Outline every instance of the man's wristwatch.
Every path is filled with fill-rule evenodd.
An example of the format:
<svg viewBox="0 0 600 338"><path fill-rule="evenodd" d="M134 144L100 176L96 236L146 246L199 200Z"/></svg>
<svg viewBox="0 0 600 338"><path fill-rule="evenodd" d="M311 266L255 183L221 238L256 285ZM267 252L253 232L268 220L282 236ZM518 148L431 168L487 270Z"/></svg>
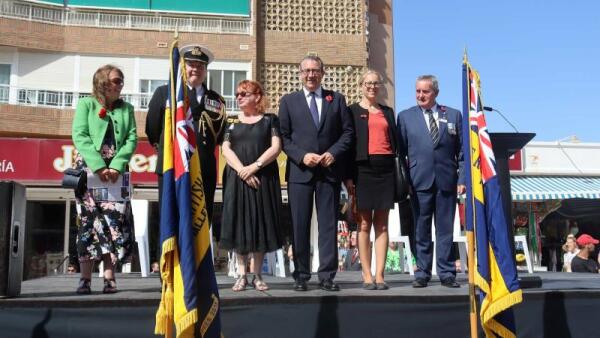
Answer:
<svg viewBox="0 0 600 338"><path fill-rule="evenodd" d="M255 162L255 163L258 168L261 169L263 165L263 162L262 162L258 160Z"/></svg>

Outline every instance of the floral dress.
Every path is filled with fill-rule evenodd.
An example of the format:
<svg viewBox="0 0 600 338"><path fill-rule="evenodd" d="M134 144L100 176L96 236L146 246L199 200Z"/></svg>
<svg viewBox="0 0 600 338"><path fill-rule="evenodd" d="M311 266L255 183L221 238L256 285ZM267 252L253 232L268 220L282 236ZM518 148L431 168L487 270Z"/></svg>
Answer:
<svg viewBox="0 0 600 338"><path fill-rule="evenodd" d="M114 254L121 263L129 256L133 242L132 225L129 221L131 213L129 202L97 201L87 189L82 196L76 196L76 201L78 216L78 233L76 243L79 261L100 260L104 254ZM103 159L108 167L116 152L113 125L110 121L100 151ZM75 160L75 167L89 171L81 155L77 153Z"/></svg>

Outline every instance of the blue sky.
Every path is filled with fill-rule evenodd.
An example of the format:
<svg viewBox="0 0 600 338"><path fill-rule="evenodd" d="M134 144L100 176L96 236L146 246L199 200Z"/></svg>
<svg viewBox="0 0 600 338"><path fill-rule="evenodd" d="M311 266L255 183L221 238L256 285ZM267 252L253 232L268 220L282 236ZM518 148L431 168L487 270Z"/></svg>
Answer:
<svg viewBox="0 0 600 338"><path fill-rule="evenodd" d="M415 77L422 74L435 74L440 82L439 103L462 110L462 55L466 46L470 63L481 75L483 103L498 109L522 132L536 132L535 141L555 141L575 134L583 142L600 142L600 65L600 1L517 0L497 1L414 1L401 0L393 2L396 94L396 109L400 110L415 105L414 90ZM489 129L493 132L512 131L511 127L493 111L486 114Z"/></svg>

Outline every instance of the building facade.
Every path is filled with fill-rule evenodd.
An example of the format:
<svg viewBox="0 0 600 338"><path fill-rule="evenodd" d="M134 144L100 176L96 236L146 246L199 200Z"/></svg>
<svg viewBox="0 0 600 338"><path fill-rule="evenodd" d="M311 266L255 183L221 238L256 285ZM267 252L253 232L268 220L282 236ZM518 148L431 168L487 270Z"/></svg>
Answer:
<svg viewBox="0 0 600 338"><path fill-rule="evenodd" d="M563 254L561 247L569 233L577 235L588 233L597 239L600 234L600 156L600 143L582 143L575 136L567 140L551 142L534 141L529 143L511 159L511 180L512 208L514 231L516 235L523 235L527 237L534 265L542 270L561 271Z"/></svg>
<svg viewBox="0 0 600 338"><path fill-rule="evenodd" d="M270 100L270 110L275 111L282 95L301 88L297 64L307 54L318 54L325 62L327 71L323 82L325 87L342 92L350 103L359 100L358 77L370 66L383 74L385 85L383 104L394 107L392 16L392 1L310 0L232 0L223 2L145 1L48 0L44 1L0 1L0 159L0 179L17 181L27 185L28 213L25 264L30 278L49 272L74 250L75 215L72 192L60 188L61 171L70 165L72 148L70 137L74 109L79 99L91 93L92 75L97 68L108 63L117 65L124 71L123 98L135 106L140 144L130 165L133 172L134 198L149 201L149 229L156 228L157 199L156 180L153 173L157 157L145 140L144 129L147 105L155 88L167 81L169 47L177 30L180 46L195 43L206 45L214 53L215 61L210 64L207 85L225 96L229 115L237 112L234 96L236 83L245 78L262 81ZM150 233L151 249L156 238ZM216 197L220 202L220 189Z"/></svg>

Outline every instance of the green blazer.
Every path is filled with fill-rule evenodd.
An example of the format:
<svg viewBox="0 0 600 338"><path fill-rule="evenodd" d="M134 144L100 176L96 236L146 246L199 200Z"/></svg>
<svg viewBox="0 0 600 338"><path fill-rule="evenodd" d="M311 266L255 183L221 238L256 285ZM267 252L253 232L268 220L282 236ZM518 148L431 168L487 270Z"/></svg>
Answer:
<svg viewBox="0 0 600 338"><path fill-rule="evenodd" d="M72 129L72 139L76 148L82 156L86 164L93 172L106 167L105 162L102 158L100 152L101 147L108 125L109 119L112 121L116 146L116 152L115 156L110 163L109 168L117 170L121 173L123 173L137 145L137 140L136 125L133 106L129 103L125 102L119 107L107 112L104 118L99 118L99 112L103 107L95 97L86 97L79 100L75 113Z"/></svg>

